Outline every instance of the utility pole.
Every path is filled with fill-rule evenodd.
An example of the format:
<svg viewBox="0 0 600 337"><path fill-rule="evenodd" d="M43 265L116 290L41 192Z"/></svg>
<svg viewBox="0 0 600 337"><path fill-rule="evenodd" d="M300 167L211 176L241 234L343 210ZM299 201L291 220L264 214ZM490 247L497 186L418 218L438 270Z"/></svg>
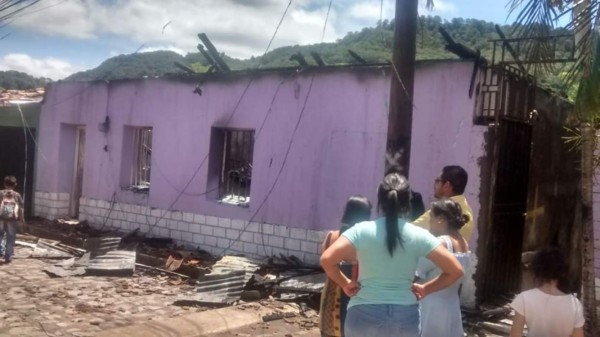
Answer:
<svg viewBox="0 0 600 337"><path fill-rule="evenodd" d="M386 171L393 169L398 170L408 178L409 171L412 124L414 81L416 54L416 46L418 15L418 0L396 0L394 41L392 63L392 75L390 101L390 108L388 122L386 165Z"/></svg>

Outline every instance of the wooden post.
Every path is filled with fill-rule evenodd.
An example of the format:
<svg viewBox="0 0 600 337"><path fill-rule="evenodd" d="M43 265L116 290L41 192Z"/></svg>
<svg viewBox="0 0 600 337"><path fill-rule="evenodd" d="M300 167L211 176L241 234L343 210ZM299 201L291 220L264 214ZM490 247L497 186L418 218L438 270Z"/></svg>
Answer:
<svg viewBox="0 0 600 337"><path fill-rule="evenodd" d="M582 211L582 247L583 251L582 272L582 297L586 322L585 329L585 337L597 336L596 309L597 304L595 295L594 242L593 196L594 176L595 167L593 162L595 154L596 141L595 138L595 130L589 124L585 123L581 126L582 140L582 160L581 175Z"/></svg>
<svg viewBox="0 0 600 337"><path fill-rule="evenodd" d="M386 164L386 171L392 169L397 170L408 177L409 171L412 125L414 83L418 13L418 0L396 0L394 45L392 63L392 76L388 125Z"/></svg>

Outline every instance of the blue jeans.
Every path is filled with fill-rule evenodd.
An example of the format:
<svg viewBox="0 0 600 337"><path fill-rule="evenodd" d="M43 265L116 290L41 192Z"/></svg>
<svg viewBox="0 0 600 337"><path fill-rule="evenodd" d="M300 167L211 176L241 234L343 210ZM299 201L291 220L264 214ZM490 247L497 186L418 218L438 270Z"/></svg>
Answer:
<svg viewBox="0 0 600 337"><path fill-rule="evenodd" d="M418 305L411 305L407 306L401 305L375 304L369 305L357 305L348 309L345 324L345 337L416 337L420 336L419 325L419 309Z"/></svg>
<svg viewBox="0 0 600 337"><path fill-rule="evenodd" d="M4 257L5 261L11 261L14 253L15 242L16 240L17 228L18 224L14 221L6 221L5 227L0 219L0 228L3 228L0 231L0 253L3 252ZM3 242L6 236L5 246Z"/></svg>

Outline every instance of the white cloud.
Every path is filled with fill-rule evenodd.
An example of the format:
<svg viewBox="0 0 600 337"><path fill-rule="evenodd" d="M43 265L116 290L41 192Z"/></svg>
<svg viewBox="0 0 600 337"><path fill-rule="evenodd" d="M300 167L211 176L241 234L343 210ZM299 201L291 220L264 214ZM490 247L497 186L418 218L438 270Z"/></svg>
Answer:
<svg viewBox="0 0 600 337"><path fill-rule="evenodd" d="M185 56L186 52L182 49L178 48L174 46L161 45L157 45L155 46L150 46L144 47L139 50L140 53L151 52L162 50L165 50L172 51L179 54L183 56ZM112 55L114 56L118 55L117 53L116 55Z"/></svg>
<svg viewBox="0 0 600 337"><path fill-rule="evenodd" d="M288 3L284 0L113 0L47 0L44 6L59 5L18 18L12 25L18 28L52 36L58 36L76 39L109 39L114 37L127 40L137 45L155 46L145 50L155 50L162 47L179 52L195 52L199 41L197 34L204 31L219 50L231 56L243 58L263 53ZM329 0L295 0L292 5L271 48L288 45L316 43L321 41ZM367 26L373 26L380 18L380 0L344 0L333 3L323 41L330 42L342 37L349 31L355 31ZM431 11L425 9L425 0L420 0L419 10L421 14L449 16L457 10L450 0L435 0L435 7ZM383 19L391 19L394 15L395 0L384 0ZM115 54L128 53L132 50L115 50Z"/></svg>
<svg viewBox="0 0 600 337"><path fill-rule="evenodd" d="M114 36L131 40L136 43L152 46L166 46L187 52L197 51L196 47L199 42L197 34L205 31L219 50L235 57L246 57L262 53L266 47L288 3L287 1L271 0L244 1L240 0L139 0L121 1L88 0L84 1L66 1L54 7L19 18L12 24L18 28L52 36L59 36L78 39L104 38ZM314 43L320 41L329 0L300 0L293 3L272 47L294 44ZM325 36L325 41L332 41L341 36L335 29L336 8L331 13ZM61 1L53 0L47 6Z"/></svg>
<svg viewBox="0 0 600 337"><path fill-rule="evenodd" d="M47 58L37 59L25 54L8 54L0 57L0 70L14 70L24 72L36 77L46 77L54 80L58 80L83 69L83 67L77 66L63 60L52 58Z"/></svg>

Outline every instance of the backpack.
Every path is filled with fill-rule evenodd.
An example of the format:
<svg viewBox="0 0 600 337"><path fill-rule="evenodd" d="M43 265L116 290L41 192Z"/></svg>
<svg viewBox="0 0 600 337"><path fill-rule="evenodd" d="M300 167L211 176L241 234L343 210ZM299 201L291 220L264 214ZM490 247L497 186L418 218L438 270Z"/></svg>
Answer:
<svg viewBox="0 0 600 337"><path fill-rule="evenodd" d="M10 192L5 192L0 203L0 218L4 220L14 220L18 219L19 211L19 206L15 198L14 193Z"/></svg>

